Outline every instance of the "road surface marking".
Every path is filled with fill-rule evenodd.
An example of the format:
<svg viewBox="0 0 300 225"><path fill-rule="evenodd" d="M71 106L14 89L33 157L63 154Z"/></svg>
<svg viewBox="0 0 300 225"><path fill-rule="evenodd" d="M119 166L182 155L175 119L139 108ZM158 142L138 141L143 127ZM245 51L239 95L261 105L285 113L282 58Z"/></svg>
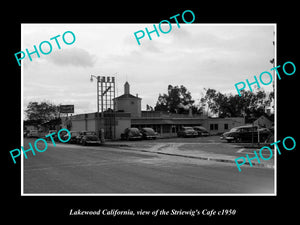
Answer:
<svg viewBox="0 0 300 225"><path fill-rule="evenodd" d="M242 148L238 150L237 153L242 153L253 154L254 156L254 151L258 152L260 149L253 149L255 150L248 152L250 151L242 152L248 149L244 148ZM259 153L263 155L268 155L271 153L266 152L268 153Z"/></svg>

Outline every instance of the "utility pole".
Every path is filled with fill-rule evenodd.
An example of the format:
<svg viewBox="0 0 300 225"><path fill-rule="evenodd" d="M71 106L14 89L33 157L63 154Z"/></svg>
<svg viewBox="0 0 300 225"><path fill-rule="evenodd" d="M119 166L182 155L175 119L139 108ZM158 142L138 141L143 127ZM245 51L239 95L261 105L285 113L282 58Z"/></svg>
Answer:
<svg viewBox="0 0 300 225"><path fill-rule="evenodd" d="M97 82L97 109L96 124L96 132L98 137L100 137L99 118L99 107L100 109L99 104L99 90L100 76L91 75L90 80L92 83L93 81L93 77L96 78Z"/></svg>

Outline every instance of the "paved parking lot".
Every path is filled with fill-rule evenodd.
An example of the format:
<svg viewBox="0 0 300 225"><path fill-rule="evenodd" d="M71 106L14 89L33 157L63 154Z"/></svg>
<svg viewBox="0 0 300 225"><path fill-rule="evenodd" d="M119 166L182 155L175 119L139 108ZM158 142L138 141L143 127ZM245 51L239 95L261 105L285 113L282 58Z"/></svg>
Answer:
<svg viewBox="0 0 300 225"><path fill-rule="evenodd" d="M114 145L119 146L124 149L133 149L142 151L146 151L160 153L179 155L189 157L193 157L203 159L207 159L211 160L216 159L225 161L230 162L234 162L235 159L239 157L246 157L247 153L251 157L255 156L254 151L259 152L259 148L254 148L244 147L242 143L227 143L227 141L220 140L220 136L210 136L208 137L184 138L169 138L153 140L131 141L121 141L107 142L106 145ZM253 163L257 166L264 166L270 168L274 167L274 157L269 160L265 161L261 160L261 163L259 163L254 160ZM267 151L261 153L266 158L268 158L270 153ZM249 144L244 145L249 147Z"/></svg>
<svg viewBox="0 0 300 225"><path fill-rule="evenodd" d="M120 141L108 142L102 146L83 146L74 144L58 143L54 146L49 141L47 151L41 153L37 152L35 156L29 153L28 159L24 160L24 193L56 194L65 193L85 193L89 194L122 193L158 193L162 194L175 193L248 193L274 193L274 170L270 167L252 167L244 164L241 173L233 162L226 161L247 153L238 146L220 141L216 136L204 138L177 138L141 141ZM34 139L25 139L25 149L29 142L33 143Z"/></svg>

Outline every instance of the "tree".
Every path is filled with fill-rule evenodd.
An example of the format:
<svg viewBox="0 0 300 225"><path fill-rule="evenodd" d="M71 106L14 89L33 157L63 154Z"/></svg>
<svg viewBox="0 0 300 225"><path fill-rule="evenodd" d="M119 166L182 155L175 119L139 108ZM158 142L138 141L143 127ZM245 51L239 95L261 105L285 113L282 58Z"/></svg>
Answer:
<svg viewBox="0 0 300 225"><path fill-rule="evenodd" d="M195 113L200 112L196 106L194 104L194 100L192 100L192 98L191 94L187 89L187 88L182 85L180 86L181 87L177 86L168 85L168 93L166 94L159 94L159 96L155 107L154 108L155 111L162 111L181 114L188 113L190 108L192 109L193 113Z"/></svg>
<svg viewBox="0 0 300 225"><path fill-rule="evenodd" d="M57 118L59 113L58 105L57 107L56 105L46 102L37 103L39 102L29 102L28 106L27 104L27 109L25 110L28 120L35 121L39 121L40 123L44 123Z"/></svg>
<svg viewBox="0 0 300 225"><path fill-rule="evenodd" d="M147 104L146 105L146 111L153 111L153 107Z"/></svg>
<svg viewBox="0 0 300 225"><path fill-rule="evenodd" d="M227 113L223 112L223 108L227 108L226 107L225 105L227 101L226 96L221 93L216 91L217 90L212 89L208 88L210 89L204 89L206 92L205 96L200 100L201 103L207 105L211 112L215 114L219 114L220 117L220 114L225 114Z"/></svg>
<svg viewBox="0 0 300 225"><path fill-rule="evenodd" d="M246 91L245 90L241 91L241 96L237 95L227 94L223 94L213 89L205 89L206 93L204 97L201 100L201 102L208 105L208 107L213 114L217 114L220 117L234 117L245 116L246 120L253 118L257 118L262 115L265 115L265 107L270 104L270 99L267 98L265 91L261 90L256 92Z"/></svg>

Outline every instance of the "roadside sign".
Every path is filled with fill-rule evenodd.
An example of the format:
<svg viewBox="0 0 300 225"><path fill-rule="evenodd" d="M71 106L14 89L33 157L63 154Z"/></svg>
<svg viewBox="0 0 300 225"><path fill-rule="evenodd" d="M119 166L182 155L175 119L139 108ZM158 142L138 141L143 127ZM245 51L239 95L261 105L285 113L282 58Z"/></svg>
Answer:
<svg viewBox="0 0 300 225"><path fill-rule="evenodd" d="M59 112L62 113L74 113L74 105L60 105Z"/></svg>

